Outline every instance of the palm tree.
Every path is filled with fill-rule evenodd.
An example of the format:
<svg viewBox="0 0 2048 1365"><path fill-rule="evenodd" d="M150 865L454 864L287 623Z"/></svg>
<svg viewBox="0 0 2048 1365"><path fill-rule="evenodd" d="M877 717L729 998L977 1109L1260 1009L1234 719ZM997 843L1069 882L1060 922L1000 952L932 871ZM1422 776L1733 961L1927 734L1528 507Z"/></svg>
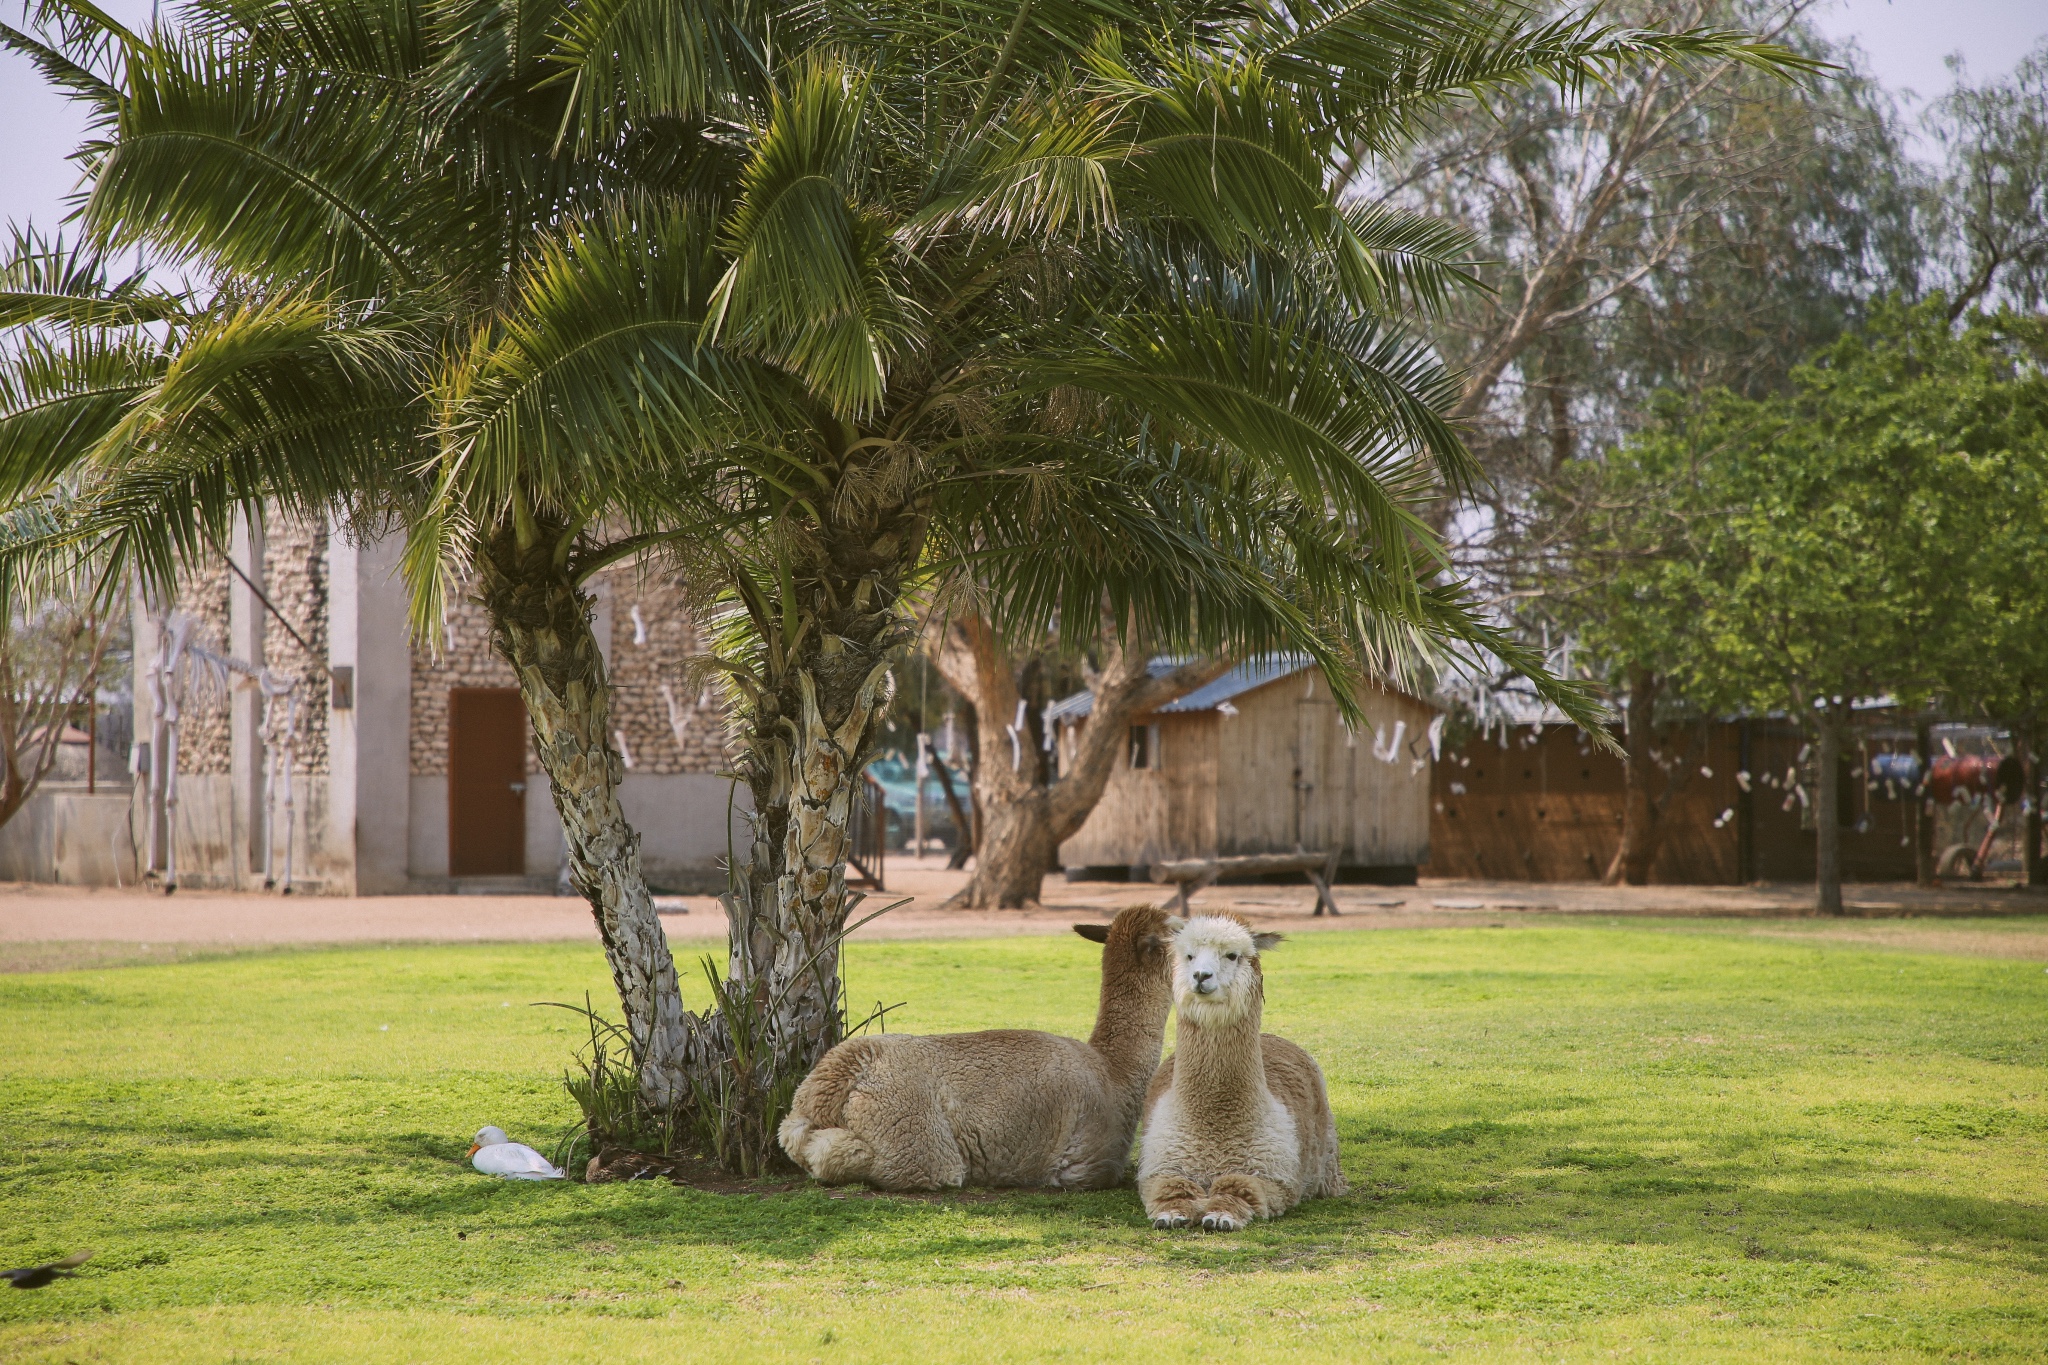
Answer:
<svg viewBox="0 0 2048 1365"><path fill-rule="evenodd" d="M462 560L491 607L495 647L515 666L568 837L571 879L591 902L653 1106L673 1108L718 1046L682 1008L675 970L638 865L638 840L617 801L621 762L607 747L610 696L581 584L594 569L643 545L649 515L680 527L703 499L648 460L648 447L596 443L576 451L528 439L493 501L454 506L440 492L436 453L460 440L451 412L474 412L485 359L500 382L525 290L563 268L609 294L605 333L585 338L565 367L588 383L631 383L636 368L666 371L692 301L674 298L711 243L675 190L704 168L651 148L648 127L620 128L605 146L564 151L560 129L578 99L559 54L578 32L550 24L545 48L499 4L235 3L195 12L185 32L132 33L85 5L42 5L42 32L0 31L92 110L95 138L80 155L92 181L83 224L100 250L141 246L207 280L208 296L167 317L163 336L93 329L108 309L83 275L64 288L11 294L7 321L31 329L72 320L77 343L149 352L116 386L86 363L50 383L73 390L9 408L8 485L28 534L90 550L116 576L132 568L160 583L225 541L235 516L331 513L370 533L402 531L426 569L416 606L422 621L437 618L444 563ZM701 111L744 102L765 73L744 59L716 62L672 103ZM681 243L658 263L670 272L650 287L648 257ZM745 56L746 34L709 34ZM527 375L529 395L564 373Z"/></svg>
<svg viewBox="0 0 2048 1365"><path fill-rule="evenodd" d="M1484 645L1534 669L1449 586L1416 504L1471 469L1443 414L1454 384L1394 317L1451 286L1463 238L1439 225L1330 200L1330 147L1392 142L1467 91L1537 70L1574 80L1646 54L1776 56L1730 34L1642 35L1527 20L1519 9L1430 2L1265 14L1220 5L1172 28L1075 3L903 13L824 5L775 30L751 10L603 2L523 10L487 0L439 7L283 0L210 7L186 36L136 35L57 0L51 40L9 33L99 112L86 225L106 245L145 243L209 273L214 292L152 388L61 466L83 472L56 512L63 538L159 573L271 499L401 528L422 619L458 572L472 576L519 680L568 836L572 879L591 904L622 996L646 1102L706 1122L705 1142L742 1167L763 1161L788 1090L844 1028L838 967L848 819L919 591L970 582L997 621L1081 638L1106 617L1125 639L1223 652L1298 648L1344 685L1396 650ZM740 773L752 791L754 838L732 871L729 971L715 1015L685 1012L618 799L605 677L580 583L604 564L646 552L671 554L722 588ZM1584 695L1544 682L1581 716Z"/></svg>

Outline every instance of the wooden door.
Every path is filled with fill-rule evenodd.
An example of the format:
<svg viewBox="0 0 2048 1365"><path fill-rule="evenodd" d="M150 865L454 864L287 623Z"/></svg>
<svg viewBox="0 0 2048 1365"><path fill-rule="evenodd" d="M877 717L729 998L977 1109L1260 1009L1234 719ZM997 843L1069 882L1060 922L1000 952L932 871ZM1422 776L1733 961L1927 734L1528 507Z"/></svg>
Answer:
<svg viewBox="0 0 2048 1365"><path fill-rule="evenodd" d="M451 876L518 875L525 873L525 740L528 721L517 688L456 688L449 691L449 870Z"/></svg>
<svg viewBox="0 0 2048 1365"><path fill-rule="evenodd" d="M1296 709L1295 784L1296 817L1295 826L1296 848L1310 851L1325 851L1341 843L1342 791L1337 756L1331 752L1341 730L1334 701L1318 697L1297 702ZM1326 690L1317 684L1316 691Z"/></svg>

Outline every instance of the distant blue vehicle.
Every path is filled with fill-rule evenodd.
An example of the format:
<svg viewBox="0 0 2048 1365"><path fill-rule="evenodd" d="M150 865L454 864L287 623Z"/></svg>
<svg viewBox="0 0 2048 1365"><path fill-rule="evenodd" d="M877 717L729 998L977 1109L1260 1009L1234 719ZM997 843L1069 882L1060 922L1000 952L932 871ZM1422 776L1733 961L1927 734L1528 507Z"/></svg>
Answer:
<svg viewBox="0 0 2048 1365"><path fill-rule="evenodd" d="M891 848L903 848L914 833L917 785L914 762L892 752L868 764L867 775L881 787L888 815L887 824L888 843ZM927 777L924 782L926 839L942 841L951 846L954 835L953 823L944 793L936 777Z"/></svg>
<svg viewBox="0 0 2048 1365"><path fill-rule="evenodd" d="M1916 786L1920 778L1920 761L1916 753L1878 753L1870 762L1871 781L1882 786L1887 799L1899 799L1903 796L1917 795Z"/></svg>

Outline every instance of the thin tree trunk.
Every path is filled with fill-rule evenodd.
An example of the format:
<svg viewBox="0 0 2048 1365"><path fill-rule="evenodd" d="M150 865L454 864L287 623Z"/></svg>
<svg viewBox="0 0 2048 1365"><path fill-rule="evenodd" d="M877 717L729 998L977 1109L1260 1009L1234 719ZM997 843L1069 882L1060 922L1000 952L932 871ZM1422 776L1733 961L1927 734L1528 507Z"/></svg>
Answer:
<svg viewBox="0 0 2048 1365"><path fill-rule="evenodd" d="M639 836L627 820L617 796L624 764L609 746L611 691L591 623L593 603L554 562L553 546L546 537L525 548L507 527L479 558L482 600L491 618L494 648L511 664L531 721L537 749L565 832L571 884L589 902L620 999L647 1103L666 1113L688 1096L691 1064L701 1053L695 1019L683 1008L672 956L641 870Z"/></svg>
<svg viewBox="0 0 2048 1365"><path fill-rule="evenodd" d="M1915 879L1918 886L1929 887L1935 885L1936 877L1933 843L1935 819L1930 809L1931 802L1930 787L1932 756L1931 721L1922 719L1916 723L1916 749L1919 779L1912 794L1913 808L1913 833L1915 856Z"/></svg>
<svg viewBox="0 0 2048 1365"><path fill-rule="evenodd" d="M972 854L972 831L970 818L957 793L950 767L934 754L931 758L932 767L940 782L955 829L955 842L948 861L948 870L957 870L964 867Z"/></svg>
<svg viewBox="0 0 2048 1365"><path fill-rule="evenodd" d="M1841 730L1840 702L1832 697L1819 711L1818 768L1813 812L1816 832L1816 873L1817 907L1821 913L1839 915L1843 911L1841 873L1841 840L1839 819Z"/></svg>
<svg viewBox="0 0 2048 1365"><path fill-rule="evenodd" d="M1632 665L1627 668L1629 695L1626 710L1624 807L1620 843L1603 879L1605 884L1647 885L1661 833L1660 809L1650 794L1656 767L1653 759L1655 703L1663 681L1649 669Z"/></svg>
<svg viewBox="0 0 2048 1365"><path fill-rule="evenodd" d="M2020 832L2021 840L2022 885L2042 885L2048 878L2048 868L2044 868L2041 847L2043 824L2039 798L2039 779L2036 740L2033 724L2014 727L2015 746L2022 773Z"/></svg>

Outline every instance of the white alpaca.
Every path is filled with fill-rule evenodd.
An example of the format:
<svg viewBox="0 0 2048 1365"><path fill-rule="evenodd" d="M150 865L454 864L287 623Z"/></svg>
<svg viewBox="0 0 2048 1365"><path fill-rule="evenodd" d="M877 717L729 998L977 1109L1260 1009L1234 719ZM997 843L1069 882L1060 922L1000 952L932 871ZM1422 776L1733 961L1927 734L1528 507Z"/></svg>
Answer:
<svg viewBox="0 0 2048 1365"><path fill-rule="evenodd" d="M1172 1229L1196 1221L1211 1231L1235 1231L1256 1218L1276 1218L1304 1198L1342 1195L1348 1188L1339 1164L1338 1140L1322 1074L1308 1053L1282 1038L1262 1034L1263 976L1259 954L1281 941L1278 934L1256 933L1236 915L1167 920L1173 935L1176 1051L1161 1064L1148 1090L1138 1172L1138 1189L1153 1226Z"/></svg>

